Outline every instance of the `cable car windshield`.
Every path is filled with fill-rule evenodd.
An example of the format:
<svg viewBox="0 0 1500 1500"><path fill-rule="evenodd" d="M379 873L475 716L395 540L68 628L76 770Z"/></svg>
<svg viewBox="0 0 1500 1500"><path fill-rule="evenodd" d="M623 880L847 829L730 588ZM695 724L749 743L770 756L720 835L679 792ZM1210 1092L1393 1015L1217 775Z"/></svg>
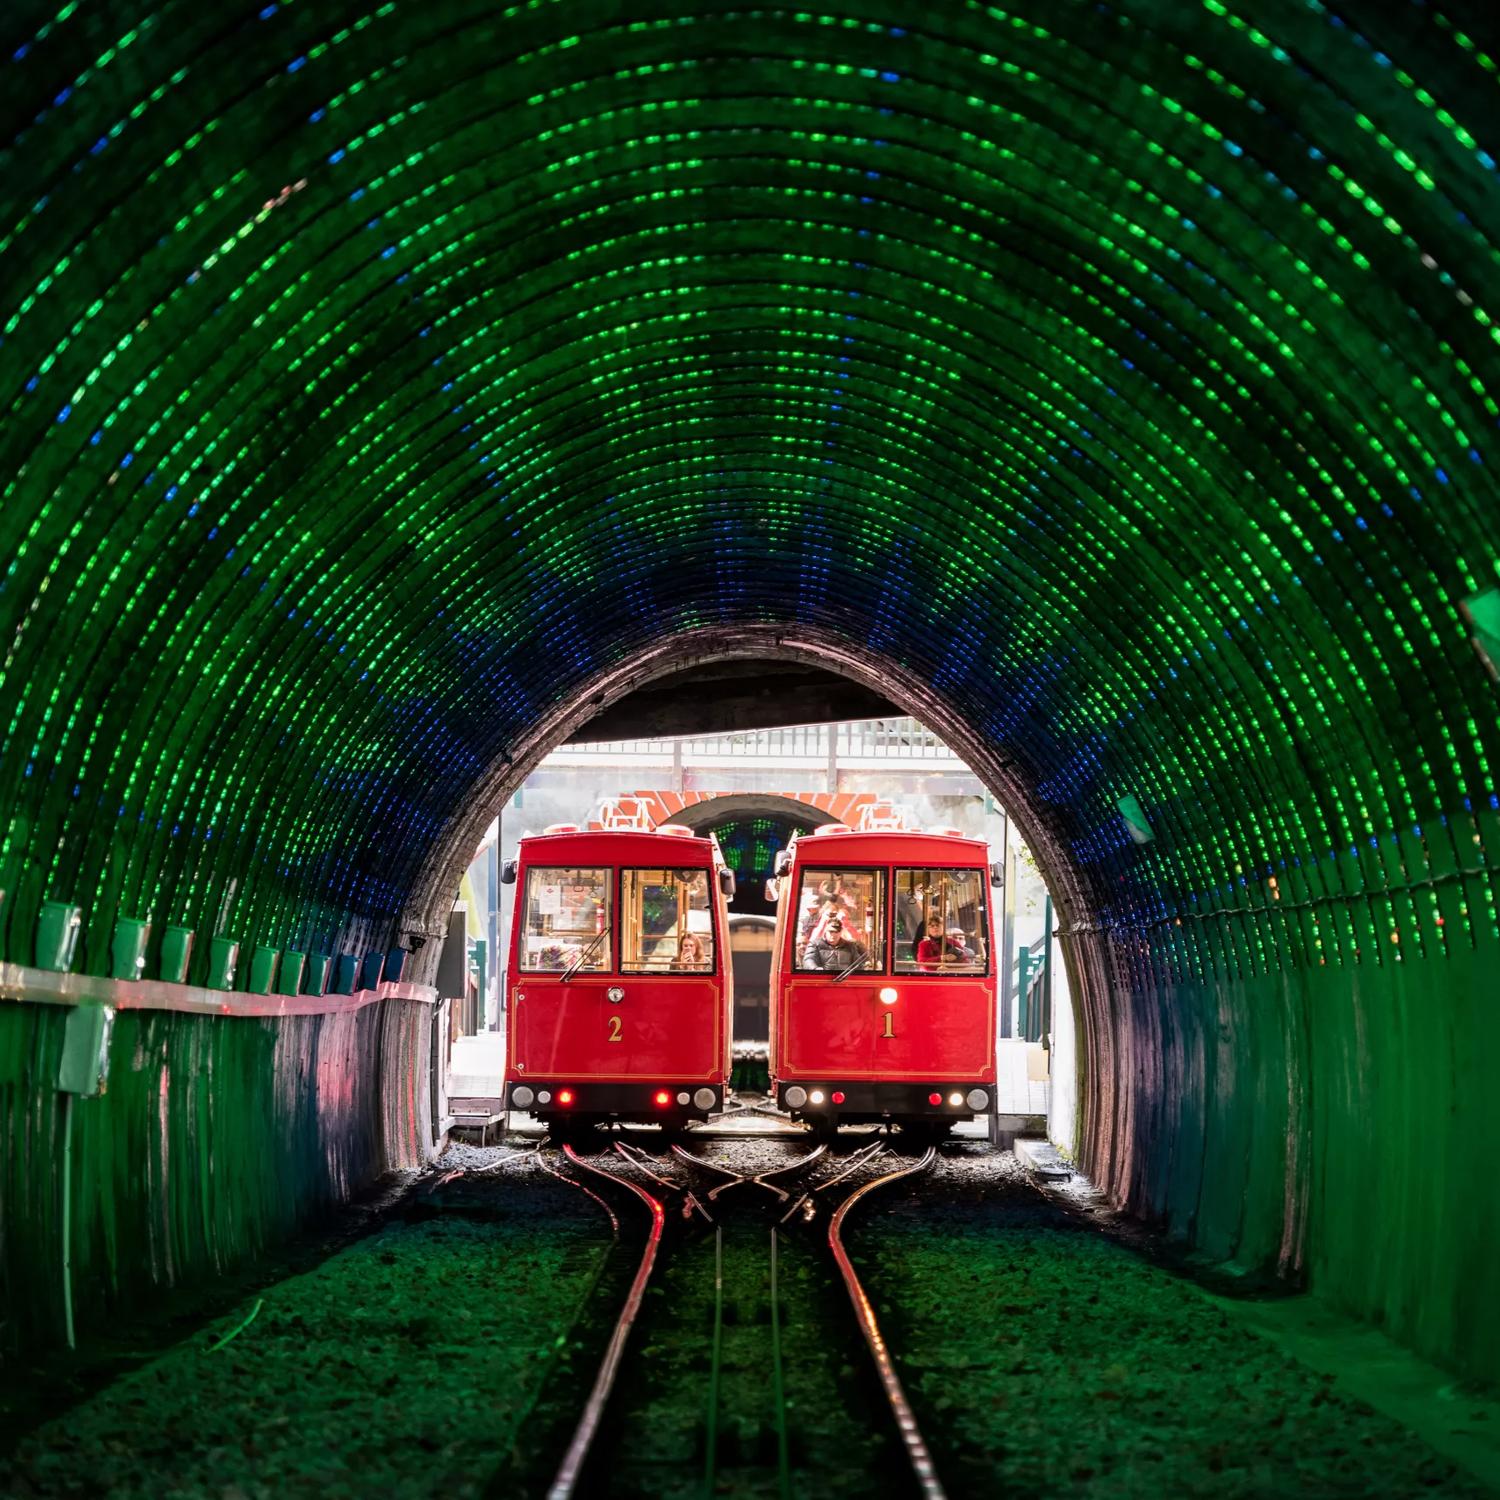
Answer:
<svg viewBox="0 0 1500 1500"><path fill-rule="evenodd" d="M709 872L701 869L627 869L622 871L622 906L624 915L622 969L626 973L712 973L714 966L714 940Z"/></svg>
<svg viewBox="0 0 1500 1500"><path fill-rule="evenodd" d="M884 948L883 920L884 904L884 872L875 870L839 871L828 869L803 869L798 897L795 965L798 970L838 973L883 968Z"/></svg>
<svg viewBox="0 0 1500 1500"><path fill-rule="evenodd" d="M572 971L575 967L588 972L606 971L610 966L610 943L606 933L610 926L611 872L608 868L539 868L528 870L520 951L520 969L530 972Z"/></svg>
<svg viewBox="0 0 1500 1500"><path fill-rule="evenodd" d="M900 973L983 974L987 969L985 905L986 871L973 869L904 868L895 870L895 972Z"/></svg>

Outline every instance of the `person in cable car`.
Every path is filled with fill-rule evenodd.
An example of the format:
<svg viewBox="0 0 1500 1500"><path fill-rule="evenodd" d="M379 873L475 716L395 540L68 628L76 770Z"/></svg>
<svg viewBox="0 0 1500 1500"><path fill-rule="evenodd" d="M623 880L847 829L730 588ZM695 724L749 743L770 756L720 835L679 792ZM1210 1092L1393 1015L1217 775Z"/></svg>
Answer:
<svg viewBox="0 0 1500 1500"><path fill-rule="evenodd" d="M824 925L821 934L810 943L806 956L806 965L825 971L840 972L863 966L868 960L868 950L845 925L842 917L835 913Z"/></svg>
<svg viewBox="0 0 1500 1500"><path fill-rule="evenodd" d="M820 939L829 920L836 915L842 920L845 914L838 902L830 897L811 907L803 917L799 933L799 950L805 955L812 943Z"/></svg>
<svg viewBox="0 0 1500 1500"><path fill-rule="evenodd" d="M967 947L965 934L961 927L951 927L945 936L942 919L935 916L926 921L926 934L917 945L916 958L919 968L932 973L945 965L974 963L974 956Z"/></svg>
<svg viewBox="0 0 1500 1500"><path fill-rule="evenodd" d="M687 971L702 970L708 967L708 960L701 940L695 933L688 933L681 938L677 957L672 964L673 971Z"/></svg>

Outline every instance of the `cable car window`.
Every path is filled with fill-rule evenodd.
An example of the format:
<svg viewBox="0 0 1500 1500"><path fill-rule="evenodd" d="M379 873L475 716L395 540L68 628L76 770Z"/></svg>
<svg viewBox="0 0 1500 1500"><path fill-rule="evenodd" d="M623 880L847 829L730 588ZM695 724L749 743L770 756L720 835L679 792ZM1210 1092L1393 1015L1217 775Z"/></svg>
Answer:
<svg viewBox="0 0 1500 1500"><path fill-rule="evenodd" d="M714 966L712 898L708 871L700 869L629 869L622 871L623 948L622 971L640 973L712 973Z"/></svg>
<svg viewBox="0 0 1500 1500"><path fill-rule="evenodd" d="M536 868L528 870L520 948L520 968L529 972L564 971L576 965L581 971L598 972L610 968L611 869L594 867Z"/></svg>
<svg viewBox="0 0 1500 1500"><path fill-rule="evenodd" d="M798 894L795 968L807 971L881 970L884 958L884 872L871 870L839 871L828 869L805 869Z"/></svg>
<svg viewBox="0 0 1500 1500"><path fill-rule="evenodd" d="M986 937L987 926L985 913L986 871L971 869L908 868L895 870L895 970L899 973L980 974L987 971Z"/></svg>

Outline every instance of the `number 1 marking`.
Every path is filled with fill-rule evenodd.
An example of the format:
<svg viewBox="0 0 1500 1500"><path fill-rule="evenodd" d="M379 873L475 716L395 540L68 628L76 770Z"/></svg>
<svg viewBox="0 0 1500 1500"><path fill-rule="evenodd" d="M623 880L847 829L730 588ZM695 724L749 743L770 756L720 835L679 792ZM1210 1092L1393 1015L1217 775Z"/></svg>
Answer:
<svg viewBox="0 0 1500 1500"><path fill-rule="evenodd" d="M607 1040L612 1043L621 1041L623 1024L622 1017L618 1015L612 1015L608 1018L609 1024L609 1031Z"/></svg>
<svg viewBox="0 0 1500 1500"><path fill-rule="evenodd" d="M881 1039L894 1039L895 1035L894 1026L894 1015L891 1011L887 1010L883 1017L884 1026L881 1035Z"/></svg>

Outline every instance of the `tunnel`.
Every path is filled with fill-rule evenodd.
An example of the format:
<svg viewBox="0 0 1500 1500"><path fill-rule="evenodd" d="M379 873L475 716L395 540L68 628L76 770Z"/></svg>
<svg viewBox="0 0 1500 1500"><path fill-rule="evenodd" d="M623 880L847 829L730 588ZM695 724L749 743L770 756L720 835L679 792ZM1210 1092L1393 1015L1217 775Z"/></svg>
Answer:
<svg viewBox="0 0 1500 1500"><path fill-rule="evenodd" d="M1078 1018L1078 1165L1110 1206L1224 1273L1314 1291L1465 1381L1500 1377L1500 1202L1492 1186L1500 1044L1500 441L1500 25L1479 0L1139 0L744 8L711 0L551 3L122 0L63 5L5 7L0 325L0 1103L4 1343L26 1351L107 1325L117 1307L253 1260L393 1167L421 1167L437 1147L426 995L461 875L486 826L545 753L648 684L704 662L800 663L877 693L945 737L1008 810L1047 878Z"/></svg>

